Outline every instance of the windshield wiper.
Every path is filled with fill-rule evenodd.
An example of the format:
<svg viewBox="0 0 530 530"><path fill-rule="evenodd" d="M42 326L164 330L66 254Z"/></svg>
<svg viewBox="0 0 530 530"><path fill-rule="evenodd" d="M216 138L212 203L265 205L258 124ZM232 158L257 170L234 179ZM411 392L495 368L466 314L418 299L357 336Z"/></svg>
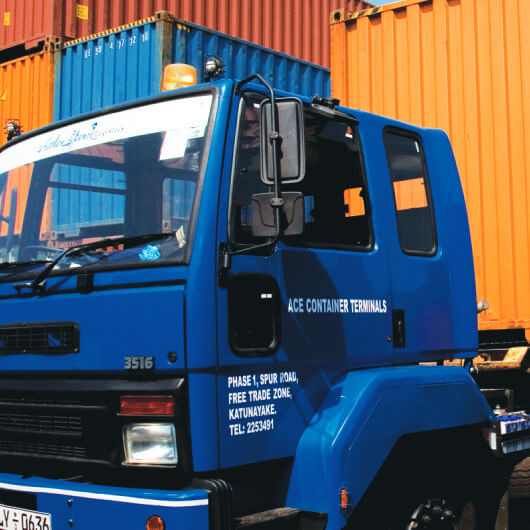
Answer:
<svg viewBox="0 0 530 530"><path fill-rule="evenodd" d="M160 233L135 236L126 236L115 238L108 238L95 242L87 243L73 246L67 249L56 257L53 261L43 261L49 264L41 270L41 271L31 282L19 283L13 286L19 294L23 288L31 289L34 293L46 291L46 279L50 272L54 269L57 264L69 255L78 253L103 247L114 246L118 244L127 243L135 245L139 243L160 239L171 236L171 233Z"/></svg>
<svg viewBox="0 0 530 530"><path fill-rule="evenodd" d="M45 260L32 260L17 262L1 262L0 265L0 270L9 269L27 266L36 265L40 265L45 263L49 263L52 261L48 259Z"/></svg>

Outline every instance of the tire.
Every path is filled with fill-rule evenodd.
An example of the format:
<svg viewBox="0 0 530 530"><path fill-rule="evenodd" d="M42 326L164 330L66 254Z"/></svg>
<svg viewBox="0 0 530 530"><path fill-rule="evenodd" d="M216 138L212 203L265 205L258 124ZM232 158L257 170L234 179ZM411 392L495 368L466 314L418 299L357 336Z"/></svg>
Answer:
<svg viewBox="0 0 530 530"><path fill-rule="evenodd" d="M510 478L508 488L508 493L511 498L530 498L530 457L527 457L514 466Z"/></svg>

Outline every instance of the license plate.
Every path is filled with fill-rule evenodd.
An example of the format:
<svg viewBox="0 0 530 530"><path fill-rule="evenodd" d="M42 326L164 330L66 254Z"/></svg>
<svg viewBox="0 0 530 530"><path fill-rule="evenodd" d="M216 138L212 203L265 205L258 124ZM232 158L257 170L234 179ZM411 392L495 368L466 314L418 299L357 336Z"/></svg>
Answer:
<svg viewBox="0 0 530 530"><path fill-rule="evenodd" d="M50 514L17 508L0 504L0 530L51 530L51 516Z"/></svg>

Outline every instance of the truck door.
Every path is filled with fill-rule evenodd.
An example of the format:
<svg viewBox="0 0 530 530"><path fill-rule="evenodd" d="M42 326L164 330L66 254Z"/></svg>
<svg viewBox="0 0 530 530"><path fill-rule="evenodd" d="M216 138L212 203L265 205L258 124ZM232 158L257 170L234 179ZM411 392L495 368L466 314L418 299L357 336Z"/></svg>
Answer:
<svg viewBox="0 0 530 530"><path fill-rule="evenodd" d="M392 127L384 129L383 138L394 201L393 205L395 224L389 244L391 263L392 294L393 341L397 362L428 361L447 358L470 344L462 342L459 335L469 337L464 328L476 329L476 316L471 308L462 308L461 300L469 299L463 290L473 289L473 279L468 256L464 251L469 243L463 198L449 143L440 131L417 132ZM458 332L461 326L463 335Z"/></svg>
<svg viewBox="0 0 530 530"><path fill-rule="evenodd" d="M245 251L231 256L231 267L218 289L218 335L220 376L218 380L219 417L222 466L293 455L300 434L338 375L353 366L370 366L389 361L393 353L390 290L387 257L384 243L375 237L373 209L378 200L370 195L366 184L362 153L355 120L313 107L304 112L306 175L301 183L282 186L282 190L303 192L305 208L305 229L302 235L283 238L273 251L261 249L248 251L249 246L264 242L251 234L252 195L270 190L260 180L259 145L260 98L247 93L238 110L238 129L231 176L231 187L225 239L220 240L220 245L227 241L232 252ZM223 238L223 215L221 211L220 233Z"/></svg>

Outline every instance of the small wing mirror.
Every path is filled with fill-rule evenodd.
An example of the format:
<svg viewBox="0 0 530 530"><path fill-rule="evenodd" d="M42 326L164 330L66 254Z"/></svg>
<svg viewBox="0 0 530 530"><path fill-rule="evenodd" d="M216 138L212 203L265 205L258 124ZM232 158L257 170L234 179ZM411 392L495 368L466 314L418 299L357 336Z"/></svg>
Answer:
<svg viewBox="0 0 530 530"><path fill-rule="evenodd" d="M0 216L0 221L6 222L8 226L6 242L6 249L11 249L12 244L14 235L16 218L17 212L17 199L18 191L16 187L11 190L10 201L10 210L8 216Z"/></svg>
<svg viewBox="0 0 530 530"><path fill-rule="evenodd" d="M276 122L278 131L281 138L279 167L280 171L279 179L280 183L291 184L301 182L305 175L304 129L303 120L303 110L301 101L295 98L284 98L276 100ZM272 116L273 108L270 100L265 100L261 105L261 177L264 184L269 185L274 185L273 150L273 145L270 139L270 134L273 130L272 125Z"/></svg>
<svg viewBox="0 0 530 530"><path fill-rule="evenodd" d="M270 202L275 198L274 193L253 194L251 198L252 204L252 219L251 223L253 236L264 237L274 237L277 232L275 221L274 209ZM282 192L283 204L281 208L281 233L287 236L293 236L302 234L304 229L305 208L304 207L304 198L302 192Z"/></svg>

